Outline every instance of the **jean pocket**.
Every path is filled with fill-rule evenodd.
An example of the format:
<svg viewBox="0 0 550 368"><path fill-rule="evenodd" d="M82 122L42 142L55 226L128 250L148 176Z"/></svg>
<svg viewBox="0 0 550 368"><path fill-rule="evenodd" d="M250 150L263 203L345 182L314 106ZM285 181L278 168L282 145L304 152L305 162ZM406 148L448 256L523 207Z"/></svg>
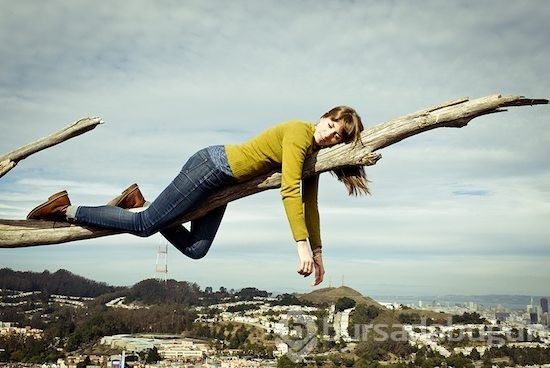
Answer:
<svg viewBox="0 0 550 368"><path fill-rule="evenodd" d="M199 152L195 153L187 162L182 169L182 170L185 174L189 174L194 172L195 171L199 168L200 168L209 161L209 158L204 155L200 150Z"/></svg>

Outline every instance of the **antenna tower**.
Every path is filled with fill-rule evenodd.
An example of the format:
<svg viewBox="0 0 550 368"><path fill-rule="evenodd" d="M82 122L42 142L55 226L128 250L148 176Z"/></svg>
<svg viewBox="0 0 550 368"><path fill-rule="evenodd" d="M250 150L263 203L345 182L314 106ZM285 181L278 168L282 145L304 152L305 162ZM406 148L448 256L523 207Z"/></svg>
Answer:
<svg viewBox="0 0 550 368"><path fill-rule="evenodd" d="M167 266L167 251L168 247L166 242L159 244L157 252L156 260L155 275L157 279L166 283L168 271Z"/></svg>

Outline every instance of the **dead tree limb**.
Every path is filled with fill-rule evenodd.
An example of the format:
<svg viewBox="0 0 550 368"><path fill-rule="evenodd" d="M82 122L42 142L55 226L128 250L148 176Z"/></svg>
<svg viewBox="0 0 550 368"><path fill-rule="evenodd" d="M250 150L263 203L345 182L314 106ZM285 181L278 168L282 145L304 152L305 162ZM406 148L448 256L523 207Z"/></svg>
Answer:
<svg viewBox="0 0 550 368"><path fill-rule="evenodd" d="M375 164L381 157L376 151L414 135L440 127L451 127L460 128L466 126L472 119L484 115L504 111L503 107L548 104L548 99L530 99L519 96L509 96L494 95L472 100L465 98L454 100L366 128L362 135L362 145L342 144L320 150L317 154L307 159L304 168L304 177L341 167L359 165L366 166ZM36 220L0 220L0 248L13 248L61 243L116 234L116 231L73 225L67 223ZM259 176L249 181L221 191L212 196L199 208L179 220L178 223L183 223L199 217L214 208L243 197L280 186L280 173L274 171L268 174Z"/></svg>
<svg viewBox="0 0 550 368"><path fill-rule="evenodd" d="M95 128L97 125L102 123L100 118L95 117L93 118L83 118L67 126L61 130L48 136L42 138L1 156L0 157L0 178L17 165L18 162L35 153L63 142L64 141L82 134Z"/></svg>

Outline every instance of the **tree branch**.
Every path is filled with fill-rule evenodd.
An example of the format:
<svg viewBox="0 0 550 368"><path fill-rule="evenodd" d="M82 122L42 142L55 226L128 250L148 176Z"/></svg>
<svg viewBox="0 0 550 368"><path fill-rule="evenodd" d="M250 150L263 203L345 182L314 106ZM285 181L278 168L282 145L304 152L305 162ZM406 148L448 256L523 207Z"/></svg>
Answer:
<svg viewBox="0 0 550 368"><path fill-rule="evenodd" d="M548 104L548 99L528 99L521 96L509 96L494 95L471 100L464 98L454 100L366 128L362 135L362 144L341 144L320 150L317 154L310 157L304 163L304 177L342 167L359 165L364 166L374 165L382 157L376 151L414 135L440 127L451 127L460 128L465 126L474 118L488 114L502 112L504 107ZM0 220L0 248L11 248L53 244L93 238L116 234L117 232L109 230L73 225L63 222L54 222L38 220ZM178 220L179 224L199 217L219 206L237 199L280 186L280 173L274 171L268 174L259 176L241 184L223 190L212 196L196 210Z"/></svg>
<svg viewBox="0 0 550 368"><path fill-rule="evenodd" d="M58 144L64 141L84 133L93 129L102 122L100 118L95 117L93 118L83 118L69 125L57 132L33 142L6 154L0 156L0 178L17 165L18 162L35 153Z"/></svg>

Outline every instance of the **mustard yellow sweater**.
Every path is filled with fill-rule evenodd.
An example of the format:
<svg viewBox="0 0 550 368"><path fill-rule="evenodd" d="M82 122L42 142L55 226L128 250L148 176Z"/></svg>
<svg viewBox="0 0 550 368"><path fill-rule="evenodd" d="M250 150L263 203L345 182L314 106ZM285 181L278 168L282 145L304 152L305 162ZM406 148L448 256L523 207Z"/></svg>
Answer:
<svg viewBox="0 0 550 368"><path fill-rule="evenodd" d="M295 241L309 239L312 248L321 247L320 228L320 223L317 203L318 183L318 176L302 180L302 172L304 159L317 149L313 136L315 128L314 124L304 121L292 120L277 125L261 133L247 142L237 145L225 145L229 165L236 179L241 182L280 167L282 175L280 193L293 236ZM300 182L303 186L300 191Z"/></svg>

